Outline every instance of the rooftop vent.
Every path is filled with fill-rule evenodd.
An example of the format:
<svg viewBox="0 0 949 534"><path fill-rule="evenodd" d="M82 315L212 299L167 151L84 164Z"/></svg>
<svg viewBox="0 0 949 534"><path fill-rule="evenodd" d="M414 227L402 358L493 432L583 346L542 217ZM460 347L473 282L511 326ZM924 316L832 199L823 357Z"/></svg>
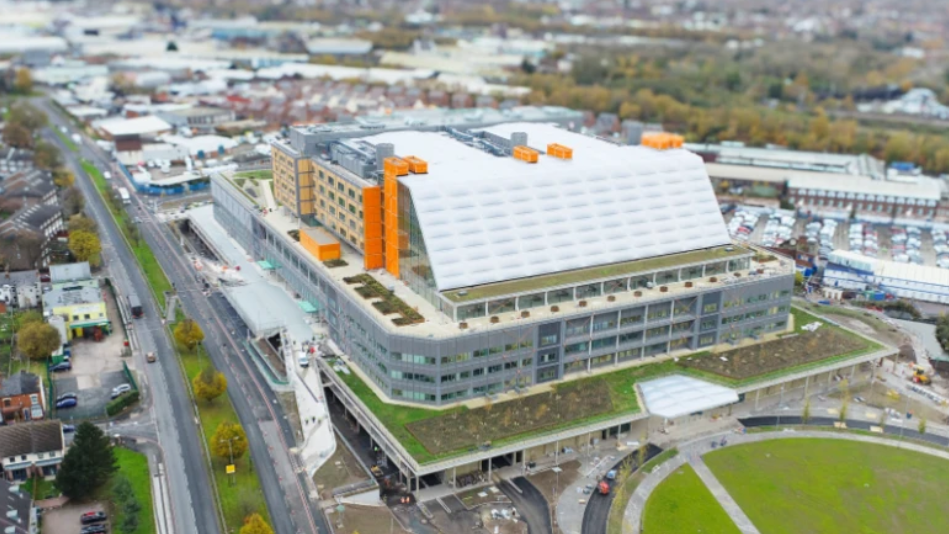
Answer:
<svg viewBox="0 0 949 534"><path fill-rule="evenodd" d="M552 143L547 145L547 154L550 156L561 159L568 160L572 159L573 151L571 148L556 143Z"/></svg>

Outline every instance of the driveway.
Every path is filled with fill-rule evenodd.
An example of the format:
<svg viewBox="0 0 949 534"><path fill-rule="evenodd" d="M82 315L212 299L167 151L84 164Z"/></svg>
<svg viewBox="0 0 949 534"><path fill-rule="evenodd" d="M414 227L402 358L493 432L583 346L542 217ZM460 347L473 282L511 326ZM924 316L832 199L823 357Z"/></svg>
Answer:
<svg viewBox="0 0 949 534"><path fill-rule="evenodd" d="M80 520L80 516L84 513L90 511L101 511L105 509L100 503L93 502L93 503L80 505L70 504L57 509L44 510L42 517L42 527L41 532L44 534L58 534L79 533L82 527ZM111 532L110 528L107 532Z"/></svg>

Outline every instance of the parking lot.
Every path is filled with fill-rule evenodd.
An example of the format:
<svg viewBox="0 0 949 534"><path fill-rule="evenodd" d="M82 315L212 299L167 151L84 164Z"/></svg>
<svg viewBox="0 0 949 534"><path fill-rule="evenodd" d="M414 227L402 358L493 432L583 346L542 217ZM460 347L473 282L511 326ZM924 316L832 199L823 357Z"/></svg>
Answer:
<svg viewBox="0 0 949 534"><path fill-rule="evenodd" d="M60 534L79 533L83 525L80 523L80 517L83 513L91 511L100 511L105 510L104 505L94 502L89 504L75 505L67 505L57 509L52 509L44 511L42 517L42 527L41 532L44 534ZM112 532L111 528L107 528L107 532Z"/></svg>
<svg viewBox="0 0 949 534"><path fill-rule="evenodd" d="M790 211L764 207L738 205L728 210L724 217L732 239L762 246L780 246L792 238L806 240L809 250L824 260L834 250L854 251L871 258L902 263L949 268L949 231L936 229L930 230L907 225L836 220L818 217L802 217Z"/></svg>
<svg viewBox="0 0 949 534"><path fill-rule="evenodd" d="M78 402L75 407L56 410L55 416L64 421L103 417L113 388L129 382L123 370L123 362L127 363L131 369L134 365L133 359L122 356L126 349L124 335L120 324L121 320L110 294L107 300L107 307L114 332L97 342L91 339L72 339L71 370L53 374L53 400L66 393L76 393Z"/></svg>

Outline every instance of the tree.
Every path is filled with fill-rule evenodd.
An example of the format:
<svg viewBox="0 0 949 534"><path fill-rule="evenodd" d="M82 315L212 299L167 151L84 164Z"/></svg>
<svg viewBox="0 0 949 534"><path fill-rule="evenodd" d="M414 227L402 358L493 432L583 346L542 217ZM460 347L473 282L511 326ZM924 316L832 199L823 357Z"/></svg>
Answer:
<svg viewBox="0 0 949 534"><path fill-rule="evenodd" d="M807 425L809 420L811 416L811 406L809 398L805 400L805 403L803 409L801 418L802 420L802 424Z"/></svg>
<svg viewBox="0 0 949 534"><path fill-rule="evenodd" d="M213 364L209 363L193 380L193 387L195 395L199 398L206 400L210 403L225 392L227 387L227 381L225 376L214 368Z"/></svg>
<svg viewBox="0 0 949 534"><path fill-rule="evenodd" d="M70 186L63 192L63 210L65 215L71 219L77 215L81 215L85 205L85 200L81 192L75 186ZM91 229L87 228L87 231L97 232L96 225L92 223ZM70 229L76 229L70 222ZM83 217L85 220L92 221L89 218Z"/></svg>
<svg viewBox="0 0 949 534"><path fill-rule="evenodd" d="M117 468L114 452L108 436L100 429L89 422L83 422L78 427L72 444L62 461L56 477L56 485L66 497L79 501L92 497L103 484L108 481Z"/></svg>
<svg viewBox="0 0 949 534"><path fill-rule="evenodd" d="M272 529L259 514L255 513L245 518L244 523L239 532L239 534L275 534Z"/></svg>
<svg viewBox="0 0 949 534"><path fill-rule="evenodd" d="M48 119L44 112L24 100L21 100L10 106L7 121L8 124L12 123L20 125L24 127L32 134L37 130L47 125Z"/></svg>
<svg viewBox="0 0 949 534"><path fill-rule="evenodd" d="M97 225L95 221L81 213L77 213L68 218L68 227L71 232L82 232L97 233Z"/></svg>
<svg viewBox="0 0 949 534"><path fill-rule="evenodd" d="M795 271L794 283L795 287L803 287L804 283L804 276L803 272L799 271Z"/></svg>
<svg viewBox="0 0 949 534"><path fill-rule="evenodd" d="M926 433L927 426L927 422L925 418L921 416L918 420L918 431L920 435L922 435Z"/></svg>
<svg viewBox="0 0 949 534"><path fill-rule="evenodd" d="M42 360L50 356L52 352L61 347L62 343L59 332L55 327L43 322L32 322L25 325L18 334L17 339L17 343L19 350L30 358L36 360Z"/></svg>
<svg viewBox="0 0 949 534"><path fill-rule="evenodd" d="M181 345L185 347L189 350L194 350L197 344L204 340L204 335L198 324L190 318L186 318L175 327L174 334L175 340Z"/></svg>
<svg viewBox="0 0 949 534"><path fill-rule="evenodd" d="M171 52L176 52L178 51L178 47L175 41L169 41L166 47L166 51Z"/></svg>
<svg viewBox="0 0 949 534"><path fill-rule="evenodd" d="M75 176L70 172L62 168L58 168L53 171L53 180L55 185L62 189L67 189L75 185Z"/></svg>
<svg viewBox="0 0 949 534"><path fill-rule="evenodd" d="M97 235L91 232L79 230L80 231L71 231L69 235L68 244L69 249L80 263L84 261L91 263L89 264L96 267L99 263L99 255L101 252L101 244Z"/></svg>
<svg viewBox="0 0 949 534"><path fill-rule="evenodd" d="M27 128L20 124L11 122L8 122L3 129L3 142L8 145L18 148L28 148L32 146L33 140L31 132Z"/></svg>
<svg viewBox="0 0 949 534"><path fill-rule="evenodd" d="M233 457L235 460L241 458L246 451L248 447L246 436L242 427L238 424L225 421L220 423L211 439L210 447L212 452L217 456L223 459L229 460Z"/></svg>
<svg viewBox="0 0 949 534"><path fill-rule="evenodd" d="M25 95L32 92L33 82L30 69L25 68L19 68L16 73L16 77L14 83L14 89L17 93Z"/></svg>
<svg viewBox="0 0 949 534"><path fill-rule="evenodd" d="M842 403L840 408L839 413L838 419L840 423L845 423L846 421L849 405L849 401L845 398Z"/></svg>
<svg viewBox="0 0 949 534"><path fill-rule="evenodd" d="M47 142L43 141L39 141L35 144L34 153L34 163L38 168L46 170L52 170L58 168L62 163L58 148Z"/></svg>

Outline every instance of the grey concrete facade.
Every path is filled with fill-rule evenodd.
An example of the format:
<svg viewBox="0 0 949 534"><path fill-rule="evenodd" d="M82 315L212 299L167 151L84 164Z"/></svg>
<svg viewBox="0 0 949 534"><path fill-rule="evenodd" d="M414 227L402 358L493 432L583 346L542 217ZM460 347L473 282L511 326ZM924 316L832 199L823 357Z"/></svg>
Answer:
<svg viewBox="0 0 949 534"><path fill-rule="evenodd" d="M567 313L553 321L549 318L521 321L515 325L474 332L461 330L450 336L434 338L396 333L379 322L365 305L346 294L337 282L325 276L314 260L294 247L288 236L279 234L264 222L255 206L222 178L212 178L215 217L253 258L266 260L277 266L277 274L305 300L319 303L334 342L351 357L384 393L401 400L436 405L561 379L569 374L661 357L786 329L794 274L765 277L748 277L727 285L698 288L671 296L655 292L633 305L623 304L583 312Z"/></svg>

